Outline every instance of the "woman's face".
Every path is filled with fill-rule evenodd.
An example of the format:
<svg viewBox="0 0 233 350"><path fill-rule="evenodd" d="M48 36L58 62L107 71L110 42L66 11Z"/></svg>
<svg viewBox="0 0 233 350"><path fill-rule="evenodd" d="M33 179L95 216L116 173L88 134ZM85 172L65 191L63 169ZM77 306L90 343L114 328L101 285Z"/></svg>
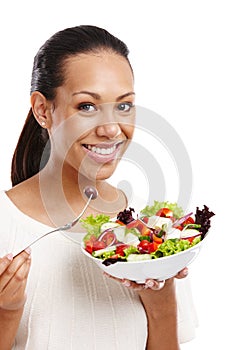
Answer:
<svg viewBox="0 0 233 350"><path fill-rule="evenodd" d="M51 112L51 126L49 130L52 147L51 152L51 159L62 162L63 170L78 171L86 177L96 179L106 179L113 173L119 160L125 151L133 134L135 113L134 102L134 88L133 75L127 60L119 55L103 51L95 54L83 54L68 58L65 62L65 83L57 89L56 95Z"/></svg>

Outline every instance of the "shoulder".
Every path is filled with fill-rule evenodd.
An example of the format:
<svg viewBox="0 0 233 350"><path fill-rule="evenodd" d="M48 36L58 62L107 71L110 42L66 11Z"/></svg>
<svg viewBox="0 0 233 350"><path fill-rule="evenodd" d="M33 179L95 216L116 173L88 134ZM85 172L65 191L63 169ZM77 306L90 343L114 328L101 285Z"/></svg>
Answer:
<svg viewBox="0 0 233 350"><path fill-rule="evenodd" d="M34 204L37 198L38 198L37 193L38 195L38 183L36 178L31 178L29 179L24 181L13 187L7 191L6 190L6 194L13 204L22 211L27 210L28 206L30 209L32 201Z"/></svg>
<svg viewBox="0 0 233 350"><path fill-rule="evenodd" d="M6 195L12 200L14 201L15 200L18 198L23 198L27 195L28 191L28 184L27 180L23 182L22 182L6 191Z"/></svg>

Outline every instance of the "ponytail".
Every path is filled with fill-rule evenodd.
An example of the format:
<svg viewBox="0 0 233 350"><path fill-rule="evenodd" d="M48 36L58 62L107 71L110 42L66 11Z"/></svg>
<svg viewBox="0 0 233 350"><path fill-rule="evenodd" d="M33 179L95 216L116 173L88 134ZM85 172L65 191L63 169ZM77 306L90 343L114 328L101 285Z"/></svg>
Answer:
<svg viewBox="0 0 233 350"><path fill-rule="evenodd" d="M13 186L31 177L37 173L44 167L48 160L50 152L49 136L47 130L41 127L36 120L33 114L32 109L30 109L23 128L21 133L13 156L11 170L11 181ZM46 154L43 154L44 150L47 145L46 150Z"/></svg>

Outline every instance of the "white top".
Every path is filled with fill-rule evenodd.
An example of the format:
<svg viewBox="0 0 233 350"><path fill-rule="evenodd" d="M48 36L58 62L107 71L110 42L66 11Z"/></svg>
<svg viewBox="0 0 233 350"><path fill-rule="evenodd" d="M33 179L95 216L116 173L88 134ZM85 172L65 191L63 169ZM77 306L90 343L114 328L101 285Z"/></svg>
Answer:
<svg viewBox="0 0 233 350"><path fill-rule="evenodd" d="M128 349L141 350L145 349L147 336L147 321L144 309L136 292L131 291L115 281L105 277L96 264L82 254L79 242L60 232L56 232L43 238L32 246L32 263L27 286L27 300L22 318L13 349L22 350L73 350L77 349L88 350L115 350ZM1 215L0 236L0 257L7 253L16 252L26 247L38 236L52 229L24 214L13 204L4 191L0 191L0 211ZM196 321L188 279L177 280L177 286L179 338L181 343L191 340L194 336Z"/></svg>

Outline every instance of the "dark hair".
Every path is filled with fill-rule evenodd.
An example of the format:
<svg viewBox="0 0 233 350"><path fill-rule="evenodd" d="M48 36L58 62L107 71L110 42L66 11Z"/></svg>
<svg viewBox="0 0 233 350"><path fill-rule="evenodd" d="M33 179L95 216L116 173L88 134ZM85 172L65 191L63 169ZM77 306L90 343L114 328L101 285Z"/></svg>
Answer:
<svg viewBox="0 0 233 350"><path fill-rule="evenodd" d="M104 29L95 26L87 25L82 25L65 29L56 33L49 39L48 39L40 49L34 59L31 83L31 92L38 91L44 95L49 100L53 100L56 95L56 89L64 83L65 76L64 71L64 61L71 56L83 53L87 53L96 52L103 49L121 55L127 60L130 66L128 58L129 51L126 45L120 40ZM31 109L30 109L20 136L12 159L11 176L11 180L13 186L29 178L37 173L44 167L48 160L50 152L50 146L48 133L46 129L42 128L36 120ZM45 155L45 145L47 150ZM41 161L43 154L43 163Z"/></svg>

